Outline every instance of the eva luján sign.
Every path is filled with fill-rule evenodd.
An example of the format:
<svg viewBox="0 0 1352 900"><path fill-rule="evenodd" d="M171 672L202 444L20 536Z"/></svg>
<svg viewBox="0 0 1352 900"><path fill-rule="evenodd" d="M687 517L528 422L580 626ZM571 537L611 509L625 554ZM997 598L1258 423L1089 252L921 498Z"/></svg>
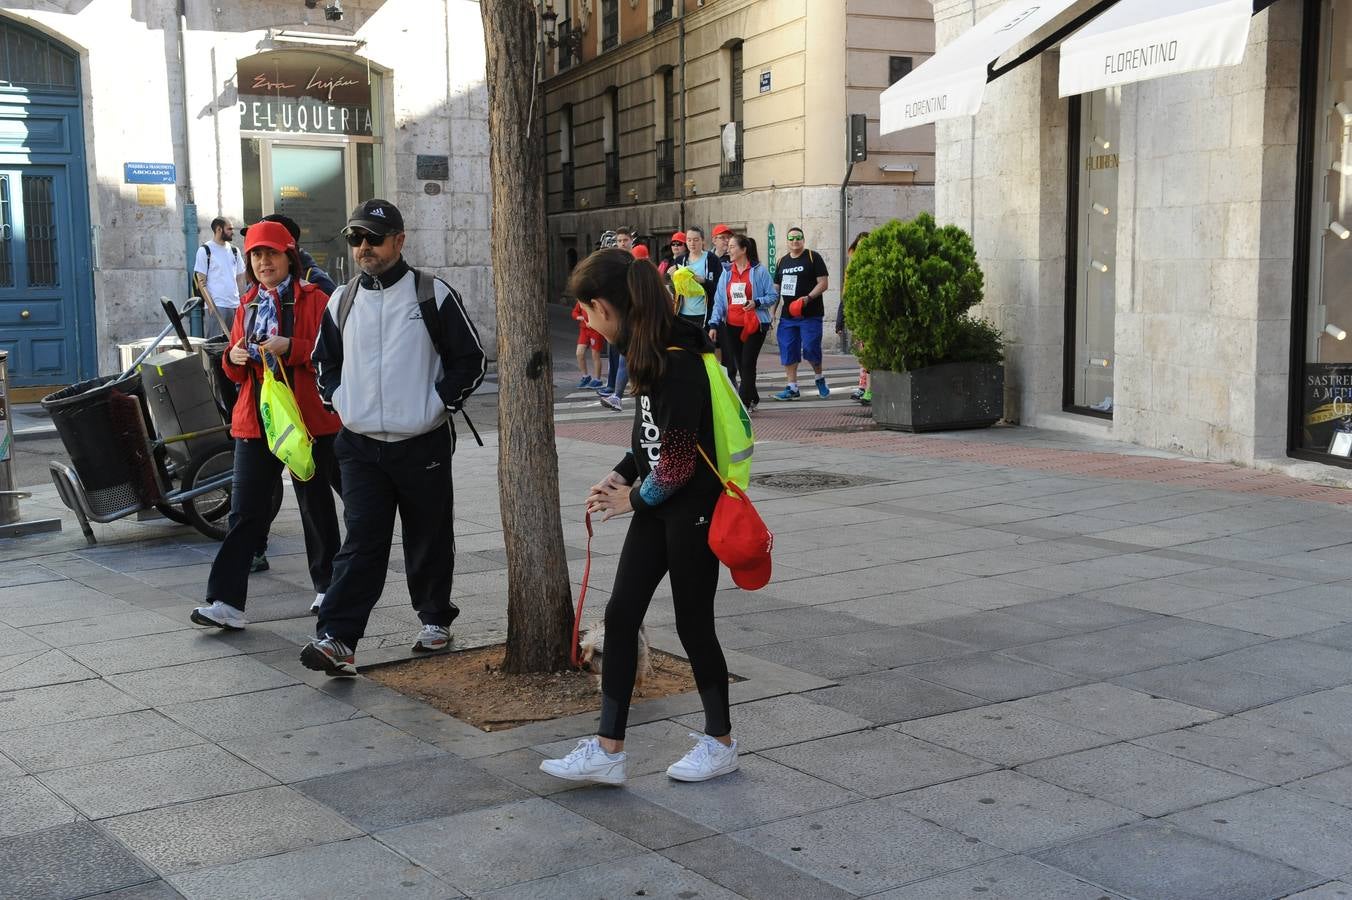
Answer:
<svg viewBox="0 0 1352 900"><path fill-rule="evenodd" d="M370 135L374 134L371 103L371 91L365 67L359 63L323 54L294 53L264 54L242 63L239 70L238 107L241 131L280 132L302 134L339 134Z"/></svg>

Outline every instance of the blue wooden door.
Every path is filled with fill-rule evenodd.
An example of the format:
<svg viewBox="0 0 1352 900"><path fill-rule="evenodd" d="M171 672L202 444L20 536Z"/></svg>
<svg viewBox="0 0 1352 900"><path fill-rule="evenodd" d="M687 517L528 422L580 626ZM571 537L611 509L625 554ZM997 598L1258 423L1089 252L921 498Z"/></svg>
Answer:
<svg viewBox="0 0 1352 900"><path fill-rule="evenodd" d="M14 386L64 385L97 374L90 225L76 57L66 48L11 21L0 21L0 83L0 349L9 350L9 379Z"/></svg>
<svg viewBox="0 0 1352 900"><path fill-rule="evenodd" d="M42 166L7 169L0 163L0 347L9 351L11 380L15 385L34 384L54 385L75 381L80 374L78 325L80 319L74 306L72 245L75 237L70 231L68 174L64 167Z"/></svg>

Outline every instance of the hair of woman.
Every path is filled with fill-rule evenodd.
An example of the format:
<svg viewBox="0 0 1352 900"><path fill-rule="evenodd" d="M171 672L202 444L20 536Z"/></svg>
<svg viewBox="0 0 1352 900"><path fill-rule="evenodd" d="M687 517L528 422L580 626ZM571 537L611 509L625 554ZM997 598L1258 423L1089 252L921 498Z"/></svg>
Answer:
<svg viewBox="0 0 1352 900"><path fill-rule="evenodd" d="M866 230L858 233L849 245L847 249L848 252L853 252L857 247L860 242L870 234L870 232Z"/></svg>
<svg viewBox="0 0 1352 900"><path fill-rule="evenodd" d="M739 247L745 250L749 265L753 266L760 263L757 246L755 239L744 234L735 234L731 237L731 241L736 243Z"/></svg>
<svg viewBox="0 0 1352 900"><path fill-rule="evenodd" d="M649 260L637 259L629 252L617 249L602 249L592 253L577 266L570 276L566 293L590 309L597 299L603 299L619 314L620 326L615 343L625 355L629 377L635 393L649 392L660 381L665 369L665 352L670 343L674 318L672 298L663 284L657 269Z"/></svg>

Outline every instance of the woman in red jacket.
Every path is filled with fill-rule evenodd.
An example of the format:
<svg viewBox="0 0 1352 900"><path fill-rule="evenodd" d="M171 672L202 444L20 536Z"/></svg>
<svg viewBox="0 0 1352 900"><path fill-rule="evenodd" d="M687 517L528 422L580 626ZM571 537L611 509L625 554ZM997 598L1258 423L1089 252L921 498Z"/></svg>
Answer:
<svg viewBox="0 0 1352 900"><path fill-rule="evenodd" d="M264 221L249 227L246 238L246 276L255 285L243 299L236 314L223 367L227 375L241 387L232 415L231 432L235 440L230 529L214 560L207 585L206 604L191 612L193 623L230 630L244 628L249 571L256 547L269 529L273 515L272 500L284 466L270 451L260 423L258 401L265 359L280 380L283 369L313 439L316 474L307 482L292 480L300 510L310 573L317 595L312 611L316 610L328 586L340 540L333 493L338 489L338 468L333 455L333 440L341 425L338 415L324 408L318 392L311 356L328 298L319 288L302 280L303 271L295 241L282 224Z"/></svg>

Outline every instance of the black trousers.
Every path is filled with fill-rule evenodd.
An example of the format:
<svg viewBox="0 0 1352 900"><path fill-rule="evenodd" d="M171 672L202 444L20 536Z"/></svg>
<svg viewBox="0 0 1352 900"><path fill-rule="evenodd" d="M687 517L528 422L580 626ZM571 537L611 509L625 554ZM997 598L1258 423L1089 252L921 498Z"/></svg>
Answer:
<svg viewBox="0 0 1352 900"><path fill-rule="evenodd" d="M229 530L213 562L207 585L207 602L218 600L240 609L245 609L250 565L260 543L265 540L274 516L273 499L277 484L285 468L283 463L269 451L266 440L259 438L237 439L235 445ZM340 540L334 493L339 487L339 472L334 456L334 435L315 437L313 448L317 472L307 483L292 479L301 517L310 574L315 591L320 594L328 589Z"/></svg>
<svg viewBox="0 0 1352 900"><path fill-rule="evenodd" d="M760 402L760 397L756 387L757 367L758 357L769 329L768 324L762 323L759 330L743 341L741 326L723 323L721 329L724 362L732 378L736 372L740 374L738 385L739 395L744 406L749 409Z"/></svg>
<svg viewBox="0 0 1352 900"><path fill-rule="evenodd" d="M383 442L343 429L336 438L335 453L341 470L346 537L334 563L334 575L319 613L316 635L335 637L354 649L364 634L371 613L383 592L392 544L395 513L400 517L407 578L412 604L423 624L449 626L459 611L450 601L454 567L452 459L454 443L449 426L404 441Z"/></svg>
<svg viewBox="0 0 1352 900"><path fill-rule="evenodd" d="M610 599L605 610L605 658L602 673L602 703L598 735L621 741L624 737L637 669L638 632L654 593L664 576L670 576L678 635L687 654L705 712L707 734L716 737L730 734L728 669L715 632L714 602L719 576L719 562L707 544L711 509L701 524L694 524L694 516L666 520L651 513L635 513L625 538Z"/></svg>

